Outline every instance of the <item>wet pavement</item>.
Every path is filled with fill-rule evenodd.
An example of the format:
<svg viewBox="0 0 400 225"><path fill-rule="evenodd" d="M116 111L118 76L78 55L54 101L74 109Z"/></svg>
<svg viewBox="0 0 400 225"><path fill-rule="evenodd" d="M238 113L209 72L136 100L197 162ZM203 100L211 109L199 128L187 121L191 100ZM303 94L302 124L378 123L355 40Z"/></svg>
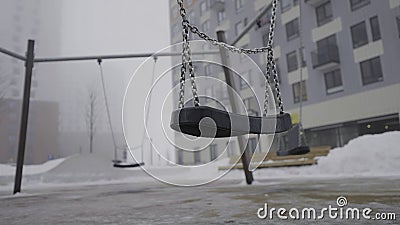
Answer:
<svg viewBox="0 0 400 225"><path fill-rule="evenodd" d="M333 178L319 179L261 180L250 186L244 185L241 180L221 180L207 185L196 187L177 187L156 182L107 184L64 187L31 188L26 190L21 195L11 196L5 191L0 191L0 224L170 224L317 224L400 224L400 177L380 177L378 178L349 178L343 179ZM324 219L315 219L297 220L293 219L283 220L274 215L272 219L259 219L256 212L267 203L269 208L301 209L309 207L315 208L317 212L321 209L330 205L338 207L336 200L340 196L347 197L347 207L356 207L362 209L368 207L372 209L371 217L378 213L395 213L397 220L360 220L330 219L327 213Z"/></svg>

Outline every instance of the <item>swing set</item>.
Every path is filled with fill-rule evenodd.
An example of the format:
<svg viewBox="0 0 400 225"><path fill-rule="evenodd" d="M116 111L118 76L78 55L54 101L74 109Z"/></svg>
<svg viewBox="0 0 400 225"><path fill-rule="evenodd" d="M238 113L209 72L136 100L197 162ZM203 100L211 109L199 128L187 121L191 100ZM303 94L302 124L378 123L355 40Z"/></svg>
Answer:
<svg viewBox="0 0 400 225"><path fill-rule="evenodd" d="M25 75L20 130L16 171L14 186L14 194L20 192L21 186L26 140L32 72L33 67L35 63L43 63L93 60L97 60L99 66L102 86L106 106L108 122L110 127L114 148L114 155L113 166L120 168L136 167L144 165L142 151L142 162L130 163L118 159L117 151L124 148L118 148L112 126L111 118L106 91L102 66L102 60L109 59L143 58L154 57L153 79L155 64L158 56L182 56L178 109L172 112L170 125L173 130L197 137L213 137L217 138L236 137L240 140L241 135L252 134L271 134L289 132L293 127L290 115L284 110L274 58L273 43L277 5L278 0L272 0L272 13L269 34L268 45L264 47L251 49L239 48L234 46L267 11L269 6L265 7L243 30L236 38L233 44L229 45L221 38L217 40L202 32L195 26L188 21L182 0L176 0L179 6L183 29L183 38L182 53L152 53L117 55L107 55L49 58L34 58L34 52L35 40L28 40L26 57L0 47L1 53L25 62ZM249 116L221 110L206 106L200 106L195 79L195 73L191 56L197 54L205 55L221 53L223 49L238 53L251 54L267 53L266 68L266 78L264 108L263 116ZM189 44L189 31L214 45L220 47L220 51L191 52ZM184 91L187 69L189 74L192 90L194 107L184 107ZM279 112L276 116L268 114L269 85L274 86ZM248 185L252 182L252 176L247 167L248 161L242 159ZM281 154L306 154L310 149L299 144L300 151L291 151ZM213 133L207 132L210 128L209 124L200 122L209 117L215 122L215 129ZM249 124L248 129L244 129L243 124ZM227 83L232 86L228 78ZM274 83L270 83L272 77Z"/></svg>
<svg viewBox="0 0 400 225"><path fill-rule="evenodd" d="M284 112L276 66L274 61L273 42L275 26L277 5L278 0L273 0L272 5L268 43L266 47L250 49L239 48L217 40L202 32L194 25L190 23L186 16L186 11L184 7L183 0L178 0L179 11L182 19L183 34L182 57L182 61L180 73L180 88L178 96L178 109L172 112L170 127L176 131L186 134L199 137L224 138L252 134L271 134L287 132L292 132L293 128L297 129L299 141L297 146L292 149L279 151L277 154L282 156L289 155L305 154L310 151L309 147L301 145L301 136L303 132L301 124L302 96L300 98L300 120L298 126L293 127L290 114ZM200 106L195 79L195 72L193 66L189 41L189 32L192 32L202 39L222 49L226 49L233 52L245 54L251 54L266 53L266 76L264 106L264 111L263 116L248 116L221 110L206 106ZM279 113L275 115L268 114L268 108L269 104L268 99L269 87L274 84ZM185 107L184 92L186 77L186 71L188 71L191 84L194 106L190 107ZM210 118L214 122L207 122L206 118ZM300 40L301 46L303 47L302 40ZM300 87L300 93L302 93L302 87ZM273 83L270 82L272 76Z"/></svg>

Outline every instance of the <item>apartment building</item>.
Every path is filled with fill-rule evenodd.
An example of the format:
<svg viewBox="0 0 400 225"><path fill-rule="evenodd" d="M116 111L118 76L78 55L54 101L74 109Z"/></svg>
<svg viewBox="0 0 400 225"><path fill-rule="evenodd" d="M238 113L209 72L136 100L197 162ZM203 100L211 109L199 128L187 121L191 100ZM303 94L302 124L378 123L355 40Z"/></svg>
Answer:
<svg viewBox="0 0 400 225"><path fill-rule="evenodd" d="M350 140L361 135L378 133L394 130L400 130L399 122L400 104L397 98L400 94L400 66L397 62L400 58L400 0L346 0L342 1L322 0L280 0L277 14L274 49L285 110L291 113L293 122L299 122L299 106L302 99L302 123L305 130L307 142L310 146L327 145L335 147L344 145ZM217 30L225 30L228 42L232 41L255 15L265 7L270 7L271 1L259 0L250 1L238 0L193 0L185 2L189 21L214 37ZM225 155L238 154L237 144L231 141L227 144L227 140L217 140L206 149L195 153L178 150L177 162L183 164L194 164L208 162L222 153L226 145L235 147L228 147ZM236 46L251 48L265 46L268 36L270 12L267 12L239 42ZM170 0L171 20L171 43L181 42L181 23L176 1ZM264 83L250 77L254 71L246 67L246 63L241 63L241 75L249 78L250 84L259 98L263 100ZM198 76L221 73L221 69L212 67L206 69L199 66L196 71ZM260 115L253 98L244 97L243 102L250 112ZM262 151L263 143L256 150L257 137L250 136L248 148L252 151ZM250 56L261 68L265 68L265 54ZM213 83L198 87L210 90L205 92L211 95L218 95L218 87L213 88ZM239 83L238 91L245 97L247 87ZM172 80L175 85L178 80L178 76ZM300 97L300 86L303 91ZM176 142L183 141L177 138Z"/></svg>
<svg viewBox="0 0 400 225"><path fill-rule="evenodd" d="M49 160L59 157L59 135L58 130L59 110L58 103L45 101L31 100L30 106L28 130L27 131L27 138L25 160L25 164L36 164L43 163ZM0 114L2 115L0 118L0 163L15 163L17 159L18 142L19 134L21 108L22 100L10 99L3 99L0 103Z"/></svg>

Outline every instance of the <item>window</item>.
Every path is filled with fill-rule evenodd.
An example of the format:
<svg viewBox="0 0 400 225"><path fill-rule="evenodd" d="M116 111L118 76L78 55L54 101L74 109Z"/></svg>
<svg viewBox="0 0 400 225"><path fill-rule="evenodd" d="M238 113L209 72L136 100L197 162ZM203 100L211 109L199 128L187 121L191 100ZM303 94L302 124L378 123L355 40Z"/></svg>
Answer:
<svg viewBox="0 0 400 225"><path fill-rule="evenodd" d="M376 57L362 62L360 64L362 79L363 85L365 85L381 81L383 80L383 76L381 64L380 57Z"/></svg>
<svg viewBox="0 0 400 225"><path fill-rule="evenodd" d="M303 47L299 49L299 53L301 62L301 66L304 67L306 66L306 60L305 51L304 47Z"/></svg>
<svg viewBox="0 0 400 225"><path fill-rule="evenodd" d="M211 74L211 66L209 65L205 65L204 68L204 75L206 76L210 76Z"/></svg>
<svg viewBox="0 0 400 225"><path fill-rule="evenodd" d="M297 55L296 51L294 51L289 53L288 53L286 57L287 59L287 66L288 72L291 72L299 68L298 67Z"/></svg>
<svg viewBox="0 0 400 225"><path fill-rule="evenodd" d="M280 68L279 64L279 60L277 59L275 59L275 66L277 74L277 75L279 82L281 81ZM271 79L273 79L272 77Z"/></svg>
<svg viewBox="0 0 400 225"><path fill-rule="evenodd" d="M249 88L249 84L247 83L246 79L249 77L247 73L242 74L239 78L240 79L239 82L239 86L240 90L242 90L248 88Z"/></svg>
<svg viewBox="0 0 400 225"><path fill-rule="evenodd" d="M219 87L220 98L223 100L225 100L229 98L228 90L226 86L226 84L221 84L220 89Z"/></svg>
<svg viewBox="0 0 400 225"><path fill-rule="evenodd" d="M200 15L204 15L204 14L207 10L207 3L208 2L204 1L200 3Z"/></svg>
<svg viewBox="0 0 400 225"><path fill-rule="evenodd" d="M324 49L329 49L329 46L337 46L336 37L336 35L332 35L328 37L323 39L319 40L317 43L318 52L324 51Z"/></svg>
<svg viewBox="0 0 400 225"><path fill-rule="evenodd" d="M370 0L350 0L351 10L353 11L358 9L369 4L370 4Z"/></svg>
<svg viewBox="0 0 400 225"><path fill-rule="evenodd" d="M244 22L240 21L236 23L235 26L235 34L237 35L242 31L243 27L243 23Z"/></svg>
<svg viewBox="0 0 400 225"><path fill-rule="evenodd" d="M289 10L293 7L299 5L299 0L281 0L281 12L283 13Z"/></svg>
<svg viewBox="0 0 400 225"><path fill-rule="evenodd" d="M242 53L240 55L240 62L242 62L248 59L248 56L246 54ZM244 44L246 45L241 46L241 48L246 49L248 48L248 44Z"/></svg>
<svg viewBox="0 0 400 225"><path fill-rule="evenodd" d="M331 71L324 74L326 91L327 94L330 94L342 91L343 89L342 82L341 73L340 69L336 69L338 70Z"/></svg>
<svg viewBox="0 0 400 225"><path fill-rule="evenodd" d="M213 94L214 96L213 91L213 87L207 87L209 88L205 88L205 95L204 99L206 103L211 101L213 98Z"/></svg>
<svg viewBox="0 0 400 225"><path fill-rule="evenodd" d="M372 35L372 40L375 41L379 40L381 39L381 35L380 30L378 17L377 16L373 16L375 17L370 18L370 22Z"/></svg>
<svg viewBox="0 0 400 225"><path fill-rule="evenodd" d="M364 21L351 27L351 31L353 46L353 48L357 48L362 46L366 44L368 44L368 39L365 22Z"/></svg>
<svg viewBox="0 0 400 225"><path fill-rule="evenodd" d="M205 32L209 31L210 27L210 23L209 20L207 20L202 24L202 28L203 32Z"/></svg>
<svg viewBox="0 0 400 225"><path fill-rule="evenodd" d="M305 81L301 81L303 82L299 82L292 84L293 93L294 103L298 103L300 100L300 90L302 93L302 99L303 101L307 101L307 94L306 85ZM301 87L301 91L300 89Z"/></svg>
<svg viewBox="0 0 400 225"><path fill-rule="evenodd" d="M257 139L255 138L249 138L248 141L246 148L246 149L247 154L251 154L250 155L254 154L257 147Z"/></svg>
<svg viewBox="0 0 400 225"><path fill-rule="evenodd" d="M291 7L291 1L293 0L281 0L281 9L282 13L288 11Z"/></svg>
<svg viewBox="0 0 400 225"><path fill-rule="evenodd" d="M240 10L243 8L244 4L244 0L235 0L235 4L236 12L242 11Z"/></svg>
<svg viewBox="0 0 400 225"><path fill-rule="evenodd" d="M178 160L177 164L183 165L183 150L179 150L181 149L177 150Z"/></svg>
<svg viewBox="0 0 400 225"><path fill-rule="evenodd" d="M264 33L264 31L262 36L263 46L268 46L269 37L269 33Z"/></svg>
<svg viewBox="0 0 400 225"><path fill-rule="evenodd" d="M217 20L218 18L218 24L220 24L224 19L225 21L226 15L225 10L220 10L222 11L218 11L218 15Z"/></svg>
<svg viewBox="0 0 400 225"><path fill-rule="evenodd" d="M329 1L317 7L316 10L317 22L318 26L321 26L331 21L333 17L331 2Z"/></svg>
<svg viewBox="0 0 400 225"><path fill-rule="evenodd" d="M259 115L259 104L257 103L257 99L254 97L250 97L245 99L244 98L243 102L246 108L248 114L251 115Z"/></svg>
<svg viewBox="0 0 400 225"><path fill-rule="evenodd" d="M197 149L194 153L194 164L200 164L201 162L201 157L199 149L198 151Z"/></svg>
<svg viewBox="0 0 400 225"><path fill-rule="evenodd" d="M217 146L216 144L212 144L209 146L210 150L210 161L212 161L216 159L217 157Z"/></svg>
<svg viewBox="0 0 400 225"><path fill-rule="evenodd" d="M400 16L397 16L396 19L398 32L399 34L399 38L400 36Z"/></svg>
<svg viewBox="0 0 400 225"><path fill-rule="evenodd" d="M235 141L228 141L227 144L228 148L227 149L227 153L228 157L229 157L235 154Z"/></svg>
<svg viewBox="0 0 400 225"><path fill-rule="evenodd" d="M287 39L288 41L293 39L299 36L299 27L298 18L295 19L289 22L285 25L286 29L286 33Z"/></svg>

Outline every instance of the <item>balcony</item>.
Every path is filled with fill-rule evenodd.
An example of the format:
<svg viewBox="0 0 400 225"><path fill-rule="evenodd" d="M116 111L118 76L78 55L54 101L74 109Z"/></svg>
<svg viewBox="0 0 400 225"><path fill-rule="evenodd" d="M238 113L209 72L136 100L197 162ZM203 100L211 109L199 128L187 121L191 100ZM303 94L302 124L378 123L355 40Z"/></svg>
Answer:
<svg viewBox="0 0 400 225"><path fill-rule="evenodd" d="M323 71L328 70L337 66L340 64L340 60L338 47L335 45L330 45L325 47L317 49L316 51L311 52L313 68L316 69Z"/></svg>
<svg viewBox="0 0 400 225"><path fill-rule="evenodd" d="M305 4L306 3L314 7L321 5L323 3L329 1L327 0L305 0Z"/></svg>
<svg viewBox="0 0 400 225"><path fill-rule="evenodd" d="M225 7L225 0L214 0L216 1L211 1L211 3L210 8L216 11L223 11Z"/></svg>

